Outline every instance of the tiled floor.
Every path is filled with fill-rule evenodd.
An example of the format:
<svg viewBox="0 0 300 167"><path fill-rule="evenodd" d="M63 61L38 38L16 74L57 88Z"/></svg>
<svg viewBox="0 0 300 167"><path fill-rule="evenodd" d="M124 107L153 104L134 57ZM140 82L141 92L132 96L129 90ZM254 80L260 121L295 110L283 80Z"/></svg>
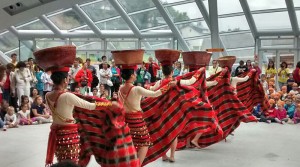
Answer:
<svg viewBox="0 0 300 167"><path fill-rule="evenodd" d="M221 142L205 149L199 150L194 149L181 151L176 152L176 162L171 164L171 163L162 162L160 158L146 167L185 167L183 166L192 167L300 167L300 125L289 125L254 123L250 123L248 124L242 124L236 131L234 136L230 136L226 142ZM49 130L49 124L28 126L21 127L17 129L9 129L6 132L0 131L0 167L43 167L44 165L47 141ZM88 166L90 167L94 167L98 166L93 159Z"/></svg>

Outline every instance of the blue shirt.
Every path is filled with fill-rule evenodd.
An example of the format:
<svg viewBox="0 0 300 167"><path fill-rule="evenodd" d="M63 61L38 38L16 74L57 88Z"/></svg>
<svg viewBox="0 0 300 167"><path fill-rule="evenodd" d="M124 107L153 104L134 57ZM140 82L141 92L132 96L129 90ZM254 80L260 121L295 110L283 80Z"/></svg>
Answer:
<svg viewBox="0 0 300 167"><path fill-rule="evenodd" d="M35 76L37 80L36 86L37 90L42 91L43 91L44 87L44 83L42 81L41 77L43 73L42 71L38 71L40 72L36 72L35 75Z"/></svg>
<svg viewBox="0 0 300 167"><path fill-rule="evenodd" d="M173 77L175 77L179 76L180 72L180 70L176 68L175 68L173 73Z"/></svg>

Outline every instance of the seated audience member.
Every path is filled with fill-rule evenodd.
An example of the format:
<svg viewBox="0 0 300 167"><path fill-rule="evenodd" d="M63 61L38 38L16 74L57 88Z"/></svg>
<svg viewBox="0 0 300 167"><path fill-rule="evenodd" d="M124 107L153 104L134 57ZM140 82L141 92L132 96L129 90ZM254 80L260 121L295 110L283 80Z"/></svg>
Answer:
<svg viewBox="0 0 300 167"><path fill-rule="evenodd" d="M105 88L104 84L100 84L99 87L99 93L102 94L104 93L105 89Z"/></svg>
<svg viewBox="0 0 300 167"><path fill-rule="evenodd" d="M280 101L282 100L280 100L281 94L279 92L275 92L277 93L274 93L273 99L274 99L276 104Z"/></svg>
<svg viewBox="0 0 300 167"><path fill-rule="evenodd" d="M5 125L4 124L4 120L3 122L2 118L0 118L0 129L3 129L5 131L7 129L4 129Z"/></svg>
<svg viewBox="0 0 300 167"><path fill-rule="evenodd" d="M289 93L292 89L293 85L295 82L293 78L293 74L289 74L289 79L287 81L287 92Z"/></svg>
<svg viewBox="0 0 300 167"><path fill-rule="evenodd" d="M9 108L9 104L6 100L2 100L1 107L0 116L3 121L4 119L4 118L7 112L8 106Z"/></svg>
<svg viewBox="0 0 300 167"><path fill-rule="evenodd" d="M80 94L80 88L79 87L75 87L75 89L74 93L76 94Z"/></svg>
<svg viewBox="0 0 300 167"><path fill-rule="evenodd" d="M295 95L299 93L298 90L298 84L294 83L293 82L293 87L291 91L289 92L294 95Z"/></svg>
<svg viewBox="0 0 300 167"><path fill-rule="evenodd" d="M289 121L289 116L288 118L287 112L284 108L284 102L281 101L280 103L279 101L277 105L278 109L274 109L275 115L276 113L275 121L278 123L284 124L284 123Z"/></svg>
<svg viewBox="0 0 300 167"><path fill-rule="evenodd" d="M92 97L94 97L98 98L99 97L98 94L98 89L97 88L93 88L92 95Z"/></svg>
<svg viewBox="0 0 300 167"><path fill-rule="evenodd" d="M16 128L18 127L18 123L16 114L15 113L15 109L11 106L9 106L7 110L7 114L6 112L4 119L4 123L7 128Z"/></svg>
<svg viewBox="0 0 300 167"><path fill-rule="evenodd" d="M104 93L100 95L100 98L105 99L107 99L105 94Z"/></svg>
<svg viewBox="0 0 300 167"><path fill-rule="evenodd" d="M300 104L298 104L296 110L294 114L293 119L294 124L296 124L300 123Z"/></svg>
<svg viewBox="0 0 300 167"><path fill-rule="evenodd" d="M33 88L31 94L29 98L30 106L31 106L34 100L39 94L38 90L35 88Z"/></svg>
<svg viewBox="0 0 300 167"><path fill-rule="evenodd" d="M22 105L21 103L21 109L18 113L19 124L22 125L29 125L36 124L38 123L35 118L32 118L31 120L30 115L30 111L28 105L28 104L23 103Z"/></svg>
<svg viewBox="0 0 300 167"><path fill-rule="evenodd" d="M267 112L262 113L259 121L262 122L270 123L272 122L276 122L275 119L276 117L275 108L276 105L274 100L272 99L269 100L270 107Z"/></svg>
<svg viewBox="0 0 300 167"><path fill-rule="evenodd" d="M292 103L292 99L285 99L285 103L284 107L287 112L287 114L291 120L293 118L296 108L295 104Z"/></svg>
<svg viewBox="0 0 300 167"><path fill-rule="evenodd" d="M281 90L282 94L281 99L283 102L287 97L288 93L287 90L287 86L282 86Z"/></svg>
<svg viewBox="0 0 300 167"><path fill-rule="evenodd" d="M268 91L268 85L265 74L263 74L262 73L261 77L260 81L261 79L261 83L263 87L263 90L264 88L266 95Z"/></svg>
<svg viewBox="0 0 300 167"><path fill-rule="evenodd" d="M270 96L274 96L275 90L273 88L269 88L268 92L267 95L268 93L268 98L271 99L272 97Z"/></svg>
<svg viewBox="0 0 300 167"><path fill-rule="evenodd" d="M24 95L21 96L21 100L20 111L21 109L22 104L27 104L29 109L31 108L31 104L28 96Z"/></svg>
<svg viewBox="0 0 300 167"><path fill-rule="evenodd" d="M117 101L118 99L118 93L117 92L113 92L113 95L111 99L113 101Z"/></svg>
<svg viewBox="0 0 300 167"><path fill-rule="evenodd" d="M52 122L52 118L51 115L46 114L46 111L45 104L43 104L43 100L41 96L37 96L37 98L35 99L31 109L31 118L35 118L39 123L50 123Z"/></svg>

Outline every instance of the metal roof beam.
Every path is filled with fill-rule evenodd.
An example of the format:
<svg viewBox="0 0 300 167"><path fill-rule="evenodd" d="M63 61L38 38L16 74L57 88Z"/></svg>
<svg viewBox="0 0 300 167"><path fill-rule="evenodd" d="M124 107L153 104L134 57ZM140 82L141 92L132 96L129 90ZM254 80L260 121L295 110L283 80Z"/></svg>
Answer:
<svg viewBox="0 0 300 167"><path fill-rule="evenodd" d="M295 36L299 36L300 34L299 29L298 22L294 6L293 0L285 0L287 7L290 20L293 31Z"/></svg>
<svg viewBox="0 0 300 167"><path fill-rule="evenodd" d="M294 32L292 31L260 31L259 33L258 31L258 36L294 36Z"/></svg>
<svg viewBox="0 0 300 167"><path fill-rule="evenodd" d="M20 38L21 36L18 30L13 26L12 26L7 29L13 34L18 37L18 38L21 42L25 46L33 52L36 51L34 50L38 48L35 47L35 43L31 41L25 40L27 41L25 41Z"/></svg>
<svg viewBox="0 0 300 167"><path fill-rule="evenodd" d="M247 0L239 0L241 5L246 18L252 34L254 38L254 39L258 38L258 33L257 28L255 24L254 20L249 7Z"/></svg>
<svg viewBox="0 0 300 167"><path fill-rule="evenodd" d="M38 17L52 32L61 38L63 38L62 33L58 27L44 15L42 15Z"/></svg>
<svg viewBox="0 0 300 167"><path fill-rule="evenodd" d="M185 40L183 38L180 32L168 14L166 10L161 3L160 0L152 0L155 5L157 8L159 12L162 16L174 34L175 36L178 40L181 45L181 47L182 47L184 51L190 51L190 49L187 44ZM159 37L161 36L156 36Z"/></svg>

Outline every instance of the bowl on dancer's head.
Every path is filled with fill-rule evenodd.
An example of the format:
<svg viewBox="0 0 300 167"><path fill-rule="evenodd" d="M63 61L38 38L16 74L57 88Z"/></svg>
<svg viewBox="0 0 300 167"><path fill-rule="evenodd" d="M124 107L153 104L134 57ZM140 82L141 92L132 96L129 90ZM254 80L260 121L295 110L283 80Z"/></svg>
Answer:
<svg viewBox="0 0 300 167"><path fill-rule="evenodd" d="M41 50L39 50L33 53L35 57L37 63L40 67L46 71L50 70L54 70L66 67L70 67L73 65L76 55L76 47L71 45L64 45L66 46L61 46L43 49Z"/></svg>
<svg viewBox="0 0 300 167"><path fill-rule="evenodd" d="M227 67L231 69L236 60L236 56L223 56L225 57L220 57L217 59L219 66L223 68Z"/></svg>
<svg viewBox="0 0 300 167"><path fill-rule="evenodd" d="M184 65L192 66L196 66L203 67L208 65L210 61L212 54L205 51L191 51L189 52L182 52L182 54Z"/></svg>
<svg viewBox="0 0 300 167"><path fill-rule="evenodd" d="M111 51L112 55L113 58L116 65L135 65L142 64L143 62L143 56L145 51L141 49L136 49L138 50L123 50Z"/></svg>
<svg viewBox="0 0 300 167"><path fill-rule="evenodd" d="M181 53L182 52L178 50L164 49L157 49L159 50L155 50L155 56L158 61L163 65L171 65L178 60Z"/></svg>

